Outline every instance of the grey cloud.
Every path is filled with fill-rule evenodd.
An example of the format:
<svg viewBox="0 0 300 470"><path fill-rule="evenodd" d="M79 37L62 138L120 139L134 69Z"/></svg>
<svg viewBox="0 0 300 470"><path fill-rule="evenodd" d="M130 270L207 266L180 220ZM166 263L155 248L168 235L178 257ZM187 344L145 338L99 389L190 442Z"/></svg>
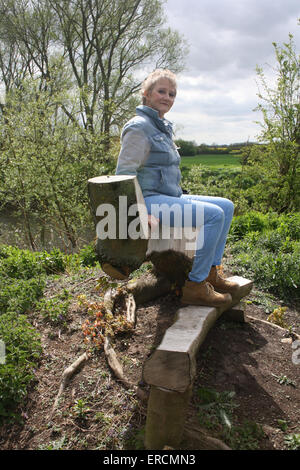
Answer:
<svg viewBox="0 0 300 470"><path fill-rule="evenodd" d="M297 19L300 15L300 7L299 0L185 0L169 0L167 4L167 11L171 24L185 35L190 44L190 54L187 68L193 73L199 69L209 72L213 70L226 74L226 67L233 64L238 69L238 73L245 73L261 63L271 58L273 51L272 42L278 39L287 40L290 26L297 32Z"/></svg>
<svg viewBox="0 0 300 470"><path fill-rule="evenodd" d="M190 53L188 57L186 70L179 77L179 88L174 110L169 113L172 121L172 112L176 123L183 127L182 136L197 141L228 143L249 138L254 140L261 129L253 122L261 117L252 111L258 104L255 67L259 65L265 69L266 64L274 65L275 57L273 42L280 44L288 41L288 35L292 32L296 44L300 45L300 28L297 24L297 20L300 16L300 4L298 0L167 0L166 9L170 26L183 34L190 44Z"/></svg>
<svg viewBox="0 0 300 470"><path fill-rule="evenodd" d="M215 97L206 99L205 96L200 94L199 98L190 102L178 99L178 102L174 106L174 110L177 112L191 113L195 111L200 114L209 114L224 118L228 117L232 118L236 116L239 120L244 115L248 115L252 113L257 104L257 102L251 96L249 100L239 103L238 103L228 96L223 96L221 92Z"/></svg>

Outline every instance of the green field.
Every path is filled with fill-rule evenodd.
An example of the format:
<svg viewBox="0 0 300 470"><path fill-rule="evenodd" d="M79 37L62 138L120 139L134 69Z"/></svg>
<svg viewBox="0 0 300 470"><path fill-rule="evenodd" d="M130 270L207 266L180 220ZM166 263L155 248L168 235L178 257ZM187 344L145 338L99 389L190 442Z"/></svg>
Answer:
<svg viewBox="0 0 300 470"><path fill-rule="evenodd" d="M241 168L240 159L240 155L222 154L224 155L216 154L205 154L203 155L199 155L191 157L181 157L181 168L185 167L185 168L189 167L193 165L197 165L201 164L205 166L208 166L212 168L222 168L226 167L231 168Z"/></svg>

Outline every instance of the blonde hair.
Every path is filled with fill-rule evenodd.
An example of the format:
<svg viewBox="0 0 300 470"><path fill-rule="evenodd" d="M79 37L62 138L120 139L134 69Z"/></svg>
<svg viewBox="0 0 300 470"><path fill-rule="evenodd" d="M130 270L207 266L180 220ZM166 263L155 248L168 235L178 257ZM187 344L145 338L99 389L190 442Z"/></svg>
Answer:
<svg viewBox="0 0 300 470"><path fill-rule="evenodd" d="M174 73L167 69L156 69L146 77L142 84L141 90L142 98L142 103L145 104L146 102L146 97L144 96L146 92L150 92L158 81L163 78L164 79L168 79L175 88L176 89L177 87L176 76Z"/></svg>

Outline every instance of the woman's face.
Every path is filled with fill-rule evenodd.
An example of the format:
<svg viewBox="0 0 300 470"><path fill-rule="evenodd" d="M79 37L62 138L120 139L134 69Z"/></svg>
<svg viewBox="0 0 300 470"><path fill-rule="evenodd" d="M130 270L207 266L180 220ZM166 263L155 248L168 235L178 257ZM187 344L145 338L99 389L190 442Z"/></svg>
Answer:
<svg viewBox="0 0 300 470"><path fill-rule="evenodd" d="M160 118L163 118L165 113L167 113L171 108L175 100L176 94L176 89L169 80L165 78L160 78L156 83L153 88L149 91L145 91L144 95L146 99L146 105L158 111Z"/></svg>

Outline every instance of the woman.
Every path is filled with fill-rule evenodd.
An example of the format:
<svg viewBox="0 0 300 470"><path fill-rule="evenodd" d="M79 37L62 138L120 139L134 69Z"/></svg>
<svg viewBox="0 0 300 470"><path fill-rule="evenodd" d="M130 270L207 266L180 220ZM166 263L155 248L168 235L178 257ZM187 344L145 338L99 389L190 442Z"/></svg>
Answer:
<svg viewBox="0 0 300 470"><path fill-rule="evenodd" d="M234 207L232 202L224 198L183 194L180 184L181 175L179 167L180 157L172 138L173 134L172 124L163 117L171 108L175 100L177 90L176 81L176 76L168 70L158 69L149 75L143 83L142 88L142 94L143 104L136 108L137 115L124 126L121 138L122 145L117 164L116 174L123 174L136 175L142 190L149 215L153 214L153 207L158 204L166 204L170 207L175 204L180 205L183 214L186 205L190 205L192 213L192 226L200 228L199 221L196 216L198 210L204 211L204 237L202 246L196 249L191 272L182 290L182 303L187 304L213 306L217 307L231 303L231 295L239 288L238 284L224 279L218 272L217 267L221 262L230 225L232 220Z"/></svg>

